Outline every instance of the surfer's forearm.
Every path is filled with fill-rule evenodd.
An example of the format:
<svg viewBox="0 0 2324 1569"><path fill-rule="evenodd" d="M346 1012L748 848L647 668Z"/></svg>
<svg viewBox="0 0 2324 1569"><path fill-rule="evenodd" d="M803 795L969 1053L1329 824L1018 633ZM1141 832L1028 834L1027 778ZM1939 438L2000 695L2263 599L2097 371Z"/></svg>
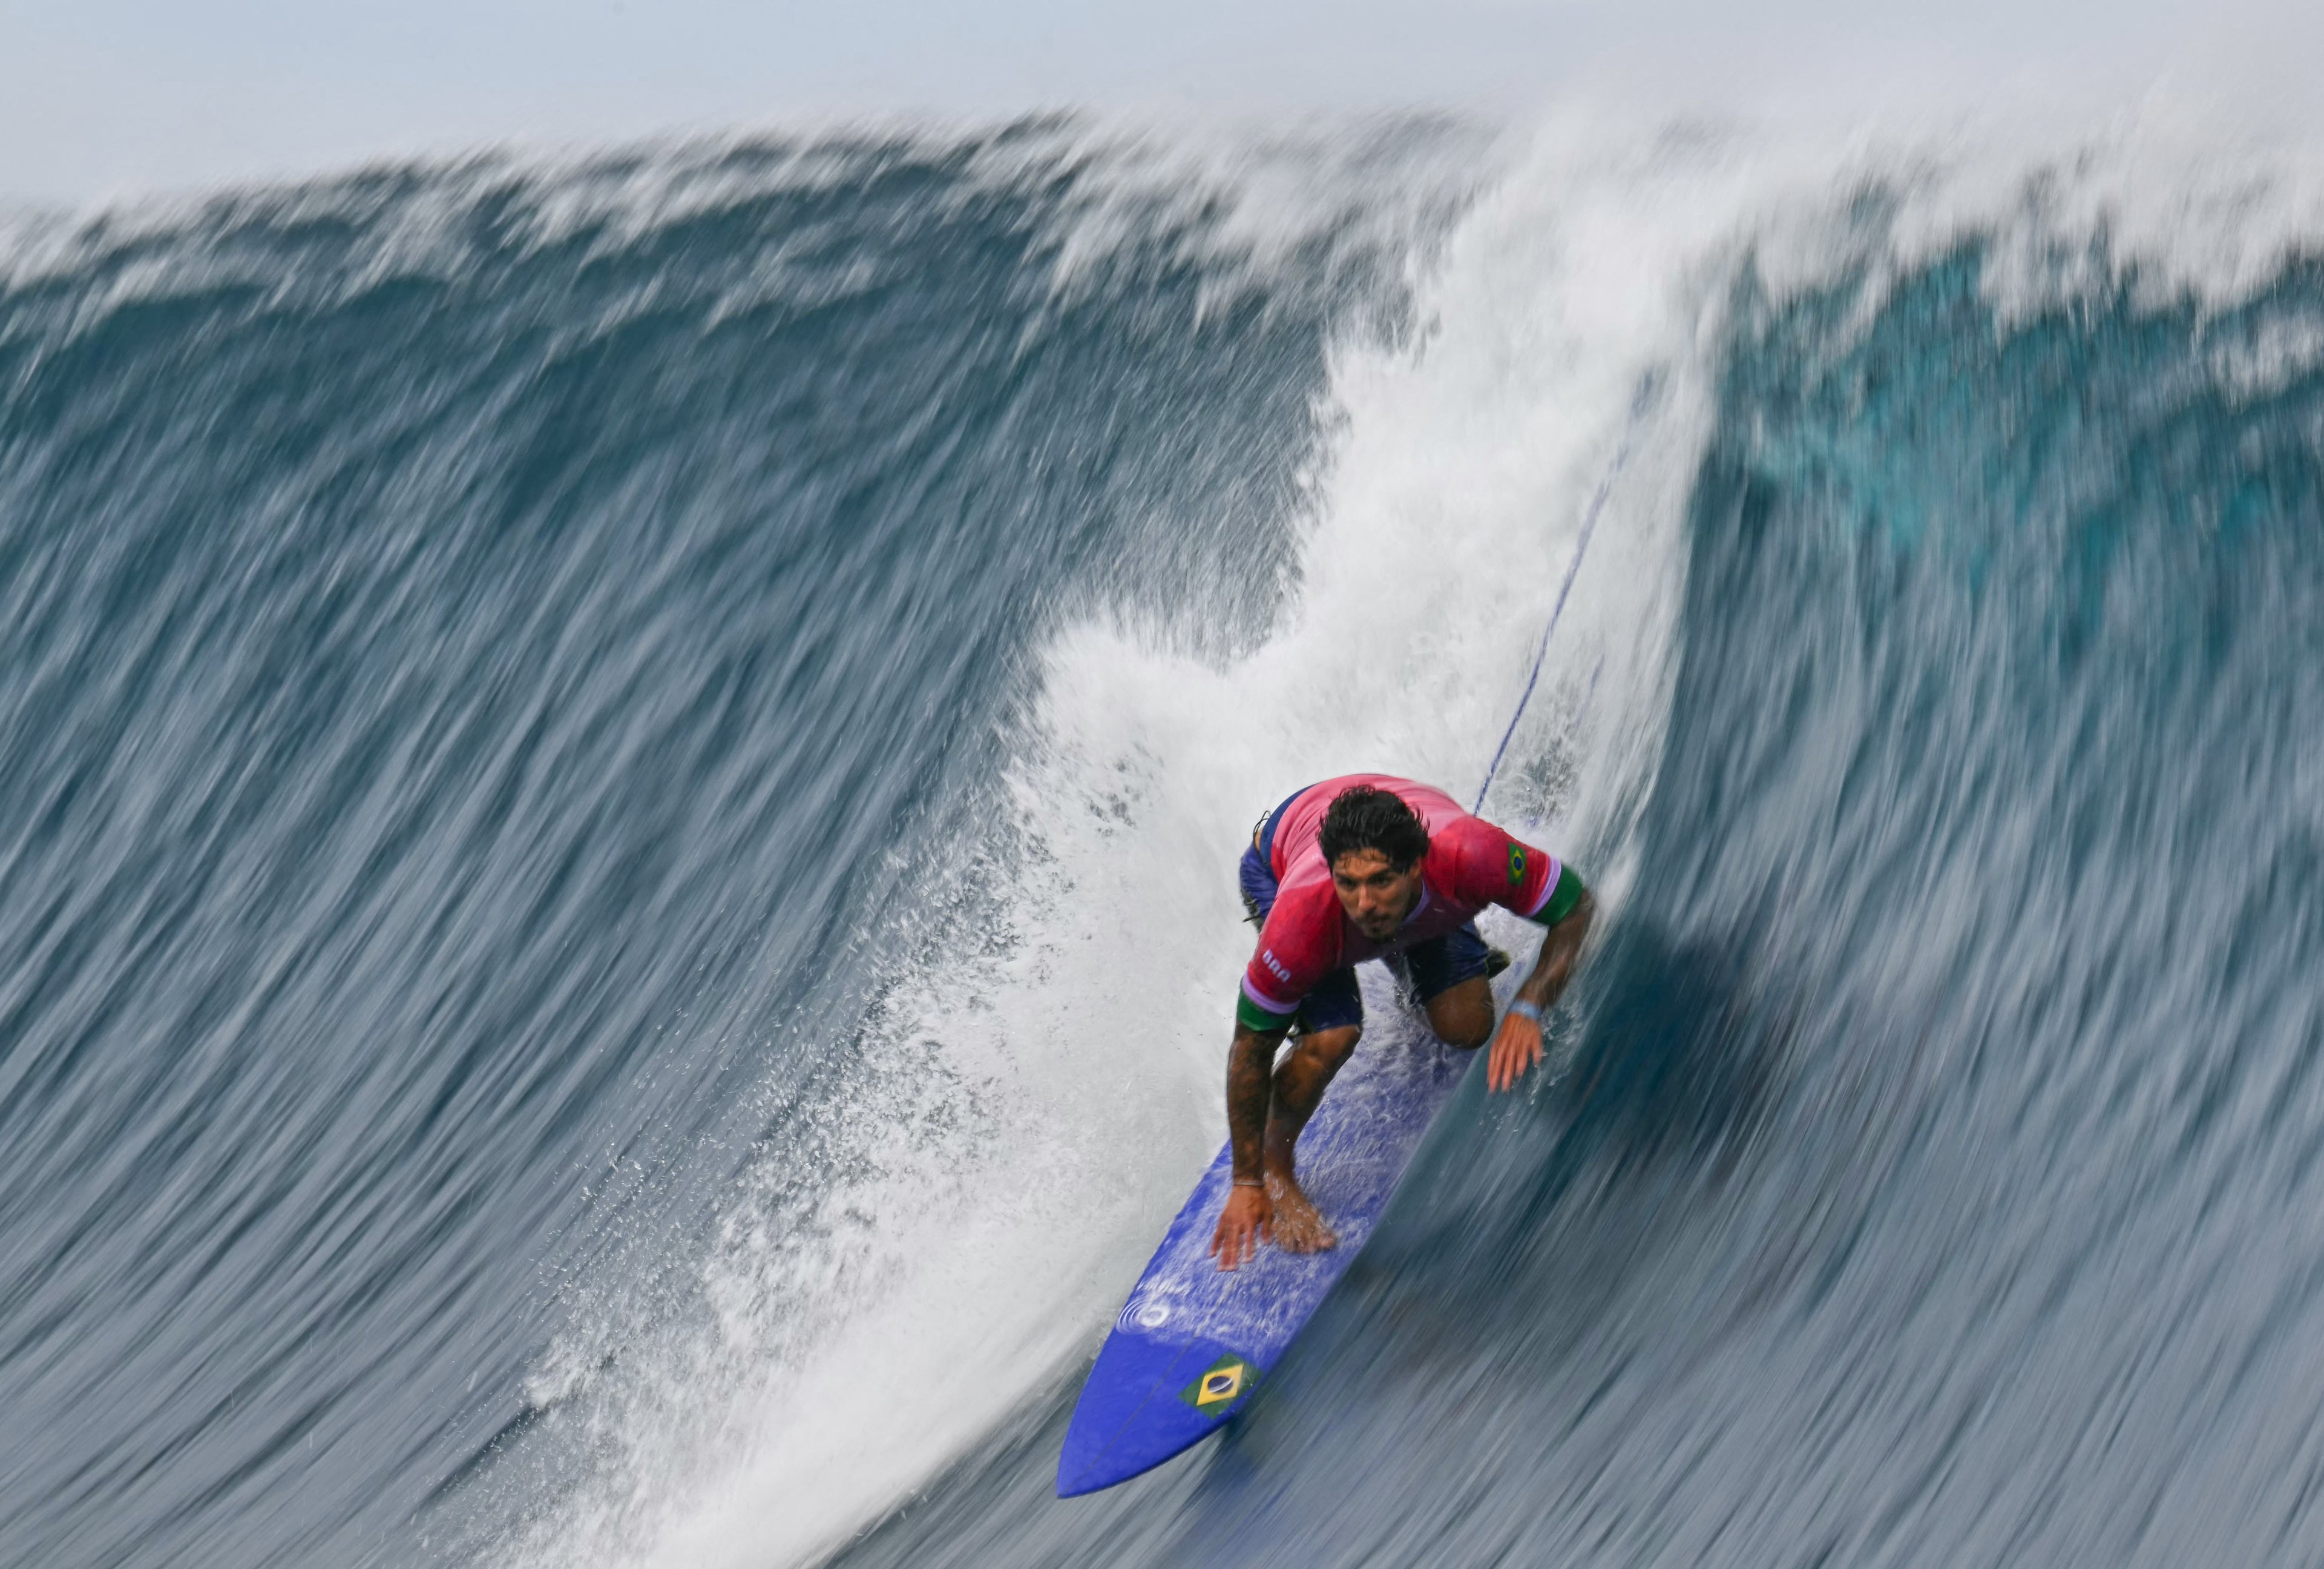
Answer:
<svg viewBox="0 0 2324 1569"><path fill-rule="evenodd" d="M1585 889L1572 909L1548 929L1532 970L1517 989L1517 1001L1496 1032L1488 1062L1488 1088L1495 1094L1509 1090L1543 1057L1542 1014L1554 1004L1571 979L1594 913L1594 901Z"/></svg>
<svg viewBox="0 0 2324 1569"><path fill-rule="evenodd" d="M1233 1177L1237 1181L1255 1182L1262 1179L1262 1144L1269 1110L1276 1049L1283 1038L1281 1032L1259 1032L1239 1026L1230 1050L1227 1077L1227 1105Z"/></svg>
<svg viewBox="0 0 2324 1569"><path fill-rule="evenodd" d="M1571 979L1594 914L1594 900L1585 889L1572 910L1548 929L1532 971L1517 990L1517 999L1545 1011L1554 1004Z"/></svg>

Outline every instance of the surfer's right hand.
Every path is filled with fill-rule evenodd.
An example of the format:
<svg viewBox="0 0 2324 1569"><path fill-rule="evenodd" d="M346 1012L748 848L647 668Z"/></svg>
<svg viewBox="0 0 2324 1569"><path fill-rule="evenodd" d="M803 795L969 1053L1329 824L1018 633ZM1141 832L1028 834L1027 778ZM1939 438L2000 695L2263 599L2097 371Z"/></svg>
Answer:
<svg viewBox="0 0 2324 1569"><path fill-rule="evenodd" d="M1271 1240L1273 1204L1264 1186L1234 1186L1222 1210L1210 1249L1211 1254L1219 1260L1219 1269L1227 1271L1236 1270L1241 1261L1255 1256L1259 1243Z"/></svg>

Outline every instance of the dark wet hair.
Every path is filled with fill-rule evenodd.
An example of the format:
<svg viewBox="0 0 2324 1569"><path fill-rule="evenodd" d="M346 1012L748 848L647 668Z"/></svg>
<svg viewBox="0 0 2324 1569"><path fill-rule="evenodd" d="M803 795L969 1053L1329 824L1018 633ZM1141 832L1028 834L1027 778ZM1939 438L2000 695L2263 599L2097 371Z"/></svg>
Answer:
<svg viewBox="0 0 2324 1569"><path fill-rule="evenodd" d="M1368 785L1356 785L1337 795L1327 810L1320 832L1320 845L1327 864L1333 864L1343 854L1370 848L1382 853L1396 871L1406 871L1426 854L1430 841L1425 825L1408 805L1394 793Z"/></svg>

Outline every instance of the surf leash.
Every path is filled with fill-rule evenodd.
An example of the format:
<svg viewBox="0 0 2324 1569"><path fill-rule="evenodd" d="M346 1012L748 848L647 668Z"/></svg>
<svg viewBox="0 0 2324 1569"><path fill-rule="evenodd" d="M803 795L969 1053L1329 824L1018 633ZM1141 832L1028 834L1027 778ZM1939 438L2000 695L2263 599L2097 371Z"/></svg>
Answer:
<svg viewBox="0 0 2324 1569"><path fill-rule="evenodd" d="M1655 387L1655 379L1650 377L1636 396L1618 448L1586 511L1577 542L1548 621L1541 635L1525 688L1480 787L1472 815L1481 814L1486 796L1509 746L1517 728L1535 692L1549 645L1603 510L1632 450L1634 438ZM1597 673L1593 670L1591 693L1594 697Z"/></svg>

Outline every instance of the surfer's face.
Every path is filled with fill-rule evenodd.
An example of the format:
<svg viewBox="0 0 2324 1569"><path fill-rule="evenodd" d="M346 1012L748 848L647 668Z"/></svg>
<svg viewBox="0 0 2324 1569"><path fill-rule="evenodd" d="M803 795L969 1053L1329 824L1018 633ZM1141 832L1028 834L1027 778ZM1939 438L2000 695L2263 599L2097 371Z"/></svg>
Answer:
<svg viewBox="0 0 2324 1569"><path fill-rule="evenodd" d="M1380 942L1391 937L1419 900L1421 888L1421 863L1398 872L1381 851L1369 848L1347 852L1331 864L1334 887L1348 918L1367 938Z"/></svg>

